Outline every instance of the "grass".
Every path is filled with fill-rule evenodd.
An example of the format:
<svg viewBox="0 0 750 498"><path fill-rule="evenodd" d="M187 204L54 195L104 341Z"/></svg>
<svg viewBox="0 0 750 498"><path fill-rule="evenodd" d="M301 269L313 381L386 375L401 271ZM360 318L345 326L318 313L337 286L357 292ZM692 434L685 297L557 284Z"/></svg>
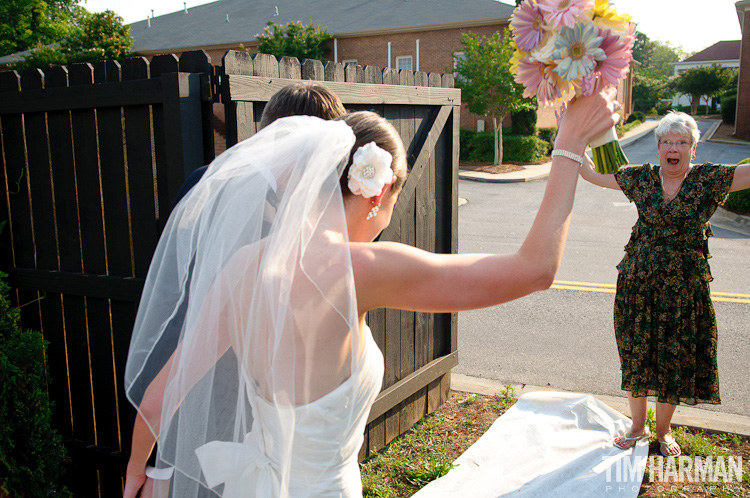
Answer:
<svg viewBox="0 0 750 498"><path fill-rule="evenodd" d="M450 400L433 414L425 417L406 433L395 439L381 451L361 463L361 471L364 497L403 498L411 496L430 482L444 475L454 467L454 461L480 437L496 419L516 402L516 394L511 385L506 385L502 391L492 396L452 392ZM654 481L650 482L650 470L648 465L639 496L646 498L663 497L701 498L706 497L750 497L750 466L743 462L742 483L721 483L703 482L678 483ZM731 455L742 455L745 462L750 461L750 444L747 439L734 433L720 434L708 434L675 426L672 431L675 438L682 448L684 456L716 457ZM656 438L652 435L650 454L657 457L660 453ZM647 412L647 422L655 435L653 408Z"/></svg>
<svg viewBox="0 0 750 498"><path fill-rule="evenodd" d="M497 417L509 408L516 400L513 388L508 385L502 392L492 397L484 397L480 400L476 394L463 395L457 400L455 413L436 413L425 417L407 432L394 440L382 450L361 463L361 472L364 497L394 498L408 497L432 481L444 475L455 466L452 462L477 439ZM477 413L485 415L480 417Z"/></svg>

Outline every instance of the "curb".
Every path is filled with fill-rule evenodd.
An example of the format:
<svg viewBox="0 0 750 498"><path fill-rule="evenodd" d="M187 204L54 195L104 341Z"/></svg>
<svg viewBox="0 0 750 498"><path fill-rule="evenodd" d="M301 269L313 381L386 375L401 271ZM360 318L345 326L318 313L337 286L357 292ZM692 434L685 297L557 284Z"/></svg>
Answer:
<svg viewBox="0 0 750 498"><path fill-rule="evenodd" d="M522 171L510 173L498 174L459 170L459 179L467 180L486 183L519 183L545 179L549 176L549 171L551 166L551 162L540 165L534 165L534 168L540 170L533 173L525 173L526 169Z"/></svg>
<svg viewBox="0 0 750 498"><path fill-rule="evenodd" d="M710 141L713 136L720 126L722 121L720 120L714 120L714 122L706 133L701 137L700 142L706 142Z"/></svg>
<svg viewBox="0 0 750 498"><path fill-rule="evenodd" d="M551 162L540 165L536 165L526 166L523 171L501 174L485 173L459 170L459 179L488 183L519 183L546 179L549 175ZM619 140L621 147L624 147L642 138L648 134L658 125L658 121L652 120L647 120Z"/></svg>
<svg viewBox="0 0 750 498"><path fill-rule="evenodd" d="M750 237L750 216L737 214L727 210L722 207L718 207L713 215L710 219L710 223L713 225L723 229L739 233Z"/></svg>
<svg viewBox="0 0 750 498"><path fill-rule="evenodd" d="M675 411L672 421L672 426L681 426L710 433L735 433L741 436L750 437L750 417L736 414L723 413L687 406L679 405ZM451 389L458 391L486 395L493 395L504 390L504 384L496 380L473 377L455 373L451 373ZM605 395L595 395L595 397L624 415L629 416L628 398ZM546 391L561 392L571 392L560 389L527 385L511 385L518 396L530 392Z"/></svg>

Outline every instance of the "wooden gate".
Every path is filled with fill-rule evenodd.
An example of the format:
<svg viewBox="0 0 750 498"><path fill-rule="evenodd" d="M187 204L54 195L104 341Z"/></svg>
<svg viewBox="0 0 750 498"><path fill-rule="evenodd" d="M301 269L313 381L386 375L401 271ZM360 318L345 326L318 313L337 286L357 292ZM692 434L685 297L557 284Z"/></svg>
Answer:
<svg viewBox="0 0 750 498"><path fill-rule="evenodd" d="M204 147L203 117L206 99L206 75L179 73L180 64L188 68L201 60L201 54L192 53L179 60L173 55L155 57L150 64L143 58L117 63L83 64L22 73L8 72L0 74L0 146L5 184L0 219L9 220L0 245L2 269L9 274L16 304L22 306L22 328L41 330L48 343L49 398L55 403L53 426L63 435L72 457L68 482L77 497L120 497L134 411L125 398L122 380L136 308L152 255L176 192L188 172L203 164L214 149Z"/></svg>
<svg viewBox="0 0 750 498"><path fill-rule="evenodd" d="M380 240L398 241L433 252L457 253L457 196L460 106L460 90L454 89L452 76L373 67L347 66L330 62L324 66L320 61L307 60L301 65L297 59L285 57L279 62L273 56L258 54L253 60L247 53L230 51L225 55L221 80L221 95L225 106L227 147L257 132L265 102L279 89L301 79L318 81L334 92L348 110L371 110L388 119L399 132L406 148L410 174L398 199L390 226L380 235ZM457 329L456 314L435 314L379 309L368 313L368 322L375 338L385 357L384 388L372 408L364 444L359 457L364 458L407 430L426 414L435 410L446 399L450 384L450 369L457 364Z"/></svg>
<svg viewBox="0 0 750 498"><path fill-rule="evenodd" d="M231 145L255 133L265 103L276 90L298 79L318 80L329 86L351 110L370 109L384 116L397 128L407 148L410 173L394 211L392 222L380 239L400 241L434 252L451 253L457 250L457 174L460 91L453 88L452 76L328 63L283 58L280 62L270 56L228 52L222 66L214 66L203 51L143 59L71 66L0 75L0 147L5 185L0 218L10 221L0 236L0 269L10 274L14 304L22 306L22 328L41 330L48 343L49 398L55 403L54 426L64 437L73 458L67 482L79 498L120 496L131 433L133 411L125 398L122 379L136 309L150 261L176 193L188 173L214 159L215 103L220 96L224 106L227 144ZM361 458L366 456L405 431L446 399L450 383L450 368L457 364L456 315L374 310L367 318L386 360L384 389L373 406Z"/></svg>

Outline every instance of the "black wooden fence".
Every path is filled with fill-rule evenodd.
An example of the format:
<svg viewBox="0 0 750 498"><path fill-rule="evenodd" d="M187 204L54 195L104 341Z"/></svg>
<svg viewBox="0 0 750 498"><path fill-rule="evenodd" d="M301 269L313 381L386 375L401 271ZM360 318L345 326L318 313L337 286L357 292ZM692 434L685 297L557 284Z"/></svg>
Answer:
<svg viewBox="0 0 750 498"><path fill-rule="evenodd" d="M78 497L119 497L130 438L131 414L121 381L134 317L150 259L176 193L187 173L210 161L223 144L214 144L215 114L223 115L227 146L247 138L256 131L264 105L276 90L296 79L320 80L335 92L349 110L372 109L390 120L400 133L407 149L411 173L395 208L393 220L380 239L400 241L435 252L457 252L457 171L460 92L453 88L452 76L366 67L275 58L259 54L254 59L242 52L227 52L221 66L214 66L203 51L154 57L150 62L142 58L37 71L0 73L0 148L6 189L0 217L9 221L0 241L0 268L9 274L15 303L22 306L22 327L41 330L48 341L49 396L55 404L55 426L64 436L73 458L68 481ZM450 369L457 364L456 315L376 310L367 319L387 361L383 390L372 408L361 458L378 449L442 404L449 390ZM213 112L221 102L224 112Z"/></svg>

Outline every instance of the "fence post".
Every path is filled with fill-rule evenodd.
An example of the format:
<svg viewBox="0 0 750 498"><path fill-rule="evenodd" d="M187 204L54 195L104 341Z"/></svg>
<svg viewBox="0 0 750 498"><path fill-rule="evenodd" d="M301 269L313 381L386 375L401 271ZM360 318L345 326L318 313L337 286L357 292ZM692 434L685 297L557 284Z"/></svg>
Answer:
<svg viewBox="0 0 750 498"><path fill-rule="evenodd" d="M223 71L227 78L222 84L222 97L225 108L225 124L227 148L252 136L256 131L254 117L254 106L252 102L236 101L230 97L228 80L233 75L254 75L254 62L249 53L244 51L227 51L223 58Z"/></svg>

